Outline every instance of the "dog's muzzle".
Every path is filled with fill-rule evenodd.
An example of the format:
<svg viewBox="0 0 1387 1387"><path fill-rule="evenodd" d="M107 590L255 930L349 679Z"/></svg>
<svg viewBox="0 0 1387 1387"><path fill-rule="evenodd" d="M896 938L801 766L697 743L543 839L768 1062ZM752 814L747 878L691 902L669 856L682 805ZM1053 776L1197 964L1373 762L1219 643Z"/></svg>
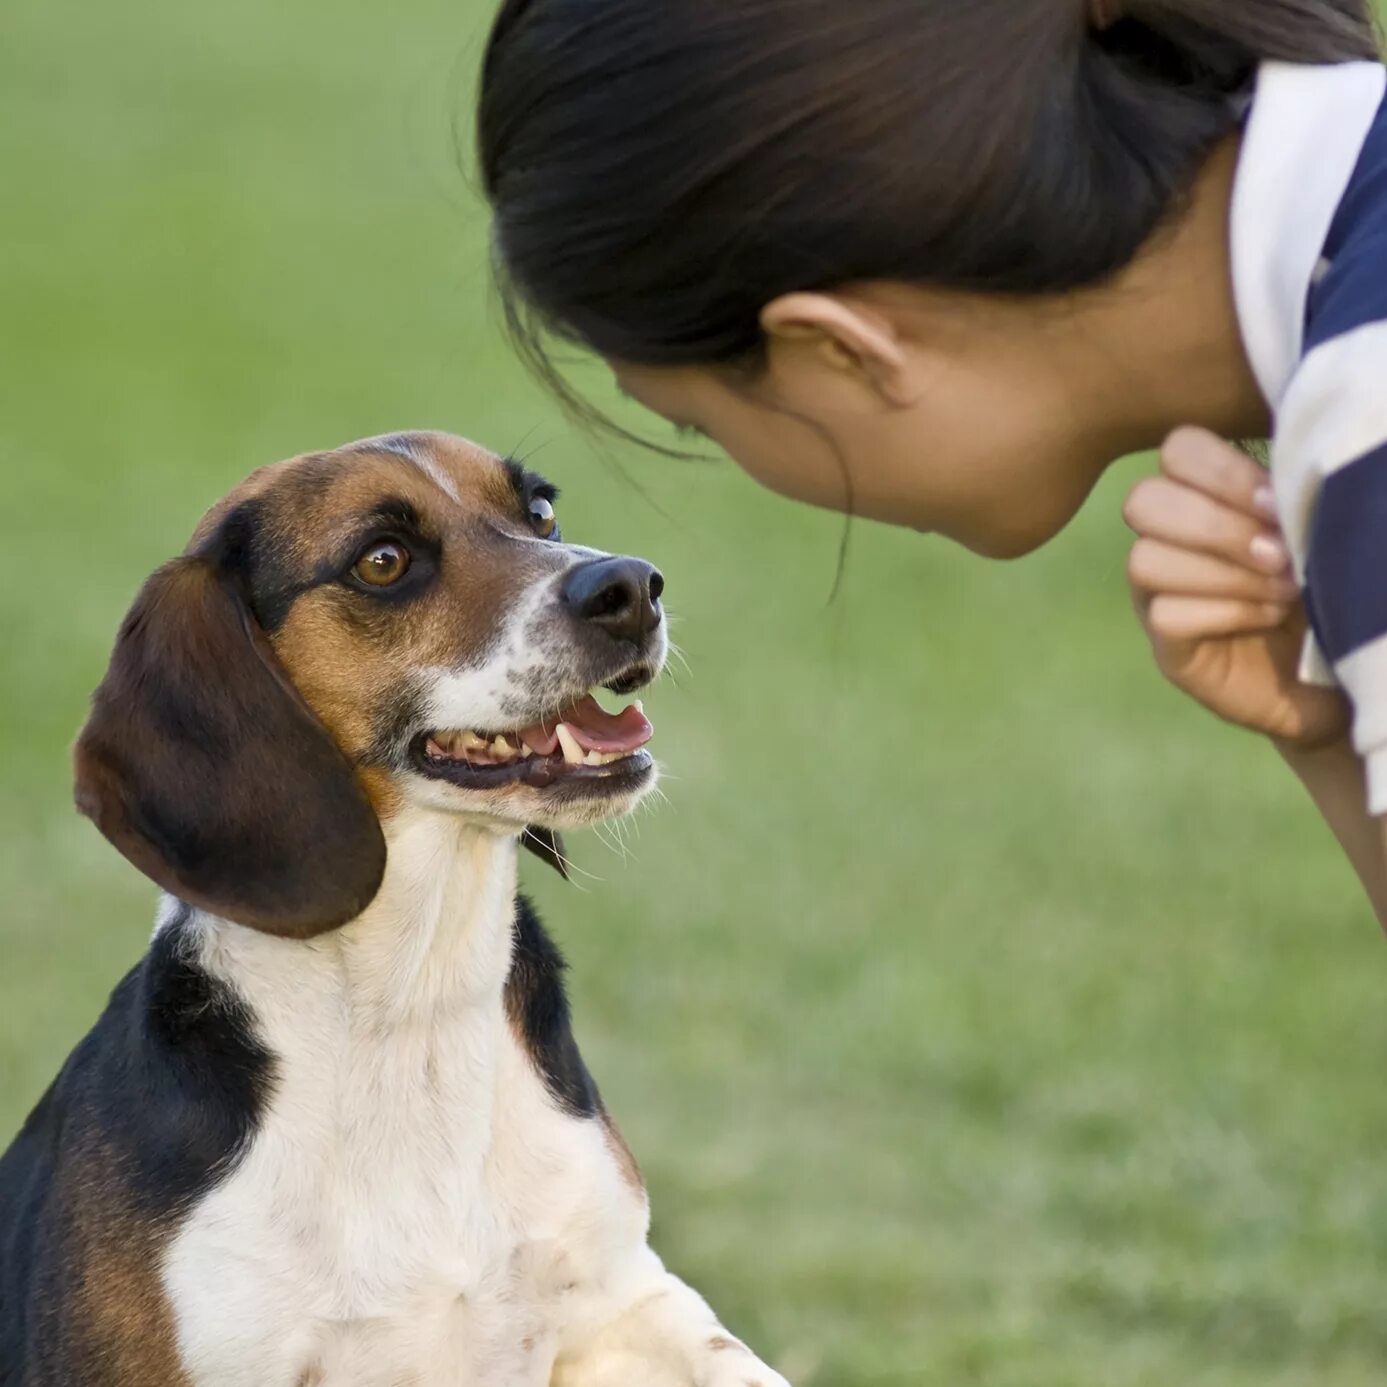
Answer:
<svg viewBox="0 0 1387 1387"><path fill-rule="evenodd" d="M410 757L419 773L466 789L482 790L521 785L540 791L556 789L593 796L626 794L649 785L654 775L654 762L646 747L654 732L639 701L613 713L601 707L591 691L599 687L624 696L647 686L661 671L667 646L662 605L664 578L654 566L635 557L601 556L580 561L561 577L551 605L536 627L541 649L553 642L555 655L533 681L532 703L506 727L432 728L414 738Z"/></svg>

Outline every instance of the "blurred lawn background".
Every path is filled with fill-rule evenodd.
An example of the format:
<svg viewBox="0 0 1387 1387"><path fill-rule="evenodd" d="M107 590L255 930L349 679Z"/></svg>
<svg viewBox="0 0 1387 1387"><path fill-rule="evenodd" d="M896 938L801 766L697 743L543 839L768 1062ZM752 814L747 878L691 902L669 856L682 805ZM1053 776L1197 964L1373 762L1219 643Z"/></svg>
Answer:
<svg viewBox="0 0 1387 1387"><path fill-rule="evenodd" d="M599 881L577 891L526 869L572 963L581 1039L652 1184L660 1251L802 1387L1369 1384L1387 1372L1387 955L1338 853L1268 748L1220 728L1162 688L1127 610L1119 502L1135 468L1117 470L1073 533L1022 566L992 568L934 541L858 525L840 598L829 606L840 525L758 493L726 463L676 464L625 449L620 460L649 499L570 428L512 361L488 307L483 217L454 159L490 1L249 0L222 8L152 0L82 9L8 0L0 43L0 497L5 678L0 681L0 1128L10 1134L146 941L154 894L70 809L66 749L137 583L182 544L202 509L256 464L388 429L432 425L526 452L562 485L568 536L653 557L665 570L691 670L651 696L671 804L641 819L625 860L591 835L574 846Z"/></svg>

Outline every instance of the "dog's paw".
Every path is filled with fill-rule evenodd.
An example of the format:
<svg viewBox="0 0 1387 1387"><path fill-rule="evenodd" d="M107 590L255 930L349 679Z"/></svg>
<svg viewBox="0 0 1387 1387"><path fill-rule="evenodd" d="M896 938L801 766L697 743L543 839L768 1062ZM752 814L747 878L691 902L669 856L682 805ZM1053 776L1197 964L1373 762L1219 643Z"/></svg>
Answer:
<svg viewBox="0 0 1387 1387"><path fill-rule="evenodd" d="M760 1360L749 1348L724 1328L705 1300L679 1279L665 1273L621 1313L598 1330L566 1347L555 1362L549 1387L791 1387L785 1378Z"/></svg>
<svg viewBox="0 0 1387 1387"><path fill-rule="evenodd" d="M661 1361L656 1357L620 1348L586 1356L581 1361L558 1364L549 1387L791 1387L784 1377L757 1358L744 1344L727 1334L713 1334L701 1345L693 1363Z"/></svg>
<svg viewBox="0 0 1387 1387"><path fill-rule="evenodd" d="M562 1361L556 1365L549 1387L703 1387L702 1383L694 1383L676 1366L660 1363L640 1354L624 1351L609 1351L583 1357L581 1361Z"/></svg>

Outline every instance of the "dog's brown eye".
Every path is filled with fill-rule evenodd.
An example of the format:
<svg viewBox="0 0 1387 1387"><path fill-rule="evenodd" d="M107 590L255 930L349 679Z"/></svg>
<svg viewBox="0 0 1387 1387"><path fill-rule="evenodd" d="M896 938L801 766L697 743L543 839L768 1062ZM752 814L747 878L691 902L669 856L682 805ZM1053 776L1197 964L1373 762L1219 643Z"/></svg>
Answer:
<svg viewBox="0 0 1387 1387"><path fill-rule="evenodd" d="M384 541L371 546L356 561L353 572L364 582L373 586L388 586L398 581L408 571L410 564L410 555L404 547L392 541Z"/></svg>
<svg viewBox="0 0 1387 1387"><path fill-rule="evenodd" d="M535 529L541 538L549 538L555 531L557 522L553 505L547 498L537 497L529 503L529 513Z"/></svg>

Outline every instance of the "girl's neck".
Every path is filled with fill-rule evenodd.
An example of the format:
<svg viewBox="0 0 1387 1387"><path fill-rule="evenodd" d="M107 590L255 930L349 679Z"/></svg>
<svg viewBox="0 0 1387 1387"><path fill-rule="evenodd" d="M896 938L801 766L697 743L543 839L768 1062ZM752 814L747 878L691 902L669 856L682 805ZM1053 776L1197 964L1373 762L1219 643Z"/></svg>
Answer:
<svg viewBox="0 0 1387 1387"><path fill-rule="evenodd" d="M1105 372L1110 411L1102 426L1110 432L1112 457L1155 447L1177 426L1195 423L1231 439L1263 437L1270 431L1270 411L1257 385L1242 337L1234 293L1230 230L1231 208L1241 140L1235 136L1216 149L1185 203L1183 215L1157 234L1145 252L1110 285L1095 293L1083 316L1097 368Z"/></svg>

